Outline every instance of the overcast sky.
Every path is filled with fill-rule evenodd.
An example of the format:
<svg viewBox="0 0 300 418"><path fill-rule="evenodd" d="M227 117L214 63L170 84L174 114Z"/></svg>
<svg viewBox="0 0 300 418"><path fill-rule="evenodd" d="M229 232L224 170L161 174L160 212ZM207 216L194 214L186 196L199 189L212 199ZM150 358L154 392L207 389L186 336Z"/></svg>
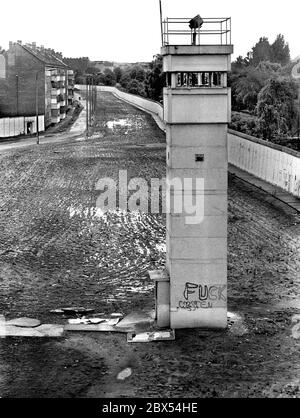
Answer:
<svg viewBox="0 0 300 418"><path fill-rule="evenodd" d="M122 62L148 61L160 51L160 38L159 0L6 0L1 0L0 46L7 49L9 40L28 42L36 41L38 45L44 45L63 53L67 57L87 56L93 60L112 60ZM192 17L199 13L204 17L232 17L232 40L235 48L234 57L246 54L261 36L267 36L272 43L278 33L282 33L289 43L292 59L300 54L300 0L253 0L249 1L227 0L162 0L164 17Z"/></svg>

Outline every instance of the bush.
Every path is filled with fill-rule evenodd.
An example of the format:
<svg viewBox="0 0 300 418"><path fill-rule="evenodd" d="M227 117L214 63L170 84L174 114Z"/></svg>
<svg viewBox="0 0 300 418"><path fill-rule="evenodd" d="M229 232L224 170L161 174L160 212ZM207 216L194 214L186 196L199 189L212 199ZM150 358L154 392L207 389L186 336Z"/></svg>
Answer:
<svg viewBox="0 0 300 418"><path fill-rule="evenodd" d="M243 113L236 112L232 112L232 119L230 125L229 123L229 128L249 135L256 136L258 135L257 124L257 117L255 116Z"/></svg>

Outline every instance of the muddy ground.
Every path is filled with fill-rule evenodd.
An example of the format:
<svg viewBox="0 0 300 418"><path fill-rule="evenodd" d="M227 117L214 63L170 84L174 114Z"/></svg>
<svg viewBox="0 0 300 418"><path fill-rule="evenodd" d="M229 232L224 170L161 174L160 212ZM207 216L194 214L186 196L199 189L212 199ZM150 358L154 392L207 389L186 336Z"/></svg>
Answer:
<svg viewBox="0 0 300 418"><path fill-rule="evenodd" d="M229 327L226 331L180 330L176 332L176 341L144 344L127 344L125 334L107 333L68 333L58 339L1 338L0 343L0 397L299 397L300 373L299 339L295 338L295 315L300 313L300 216L284 206L268 204L268 196L233 177L229 177L229 235L228 258ZM150 116L107 93L99 93L95 127L92 139L30 147L0 153L0 313L9 319L25 315L41 319L44 323L65 323L68 318L51 314L49 310L65 306L83 306L105 314L120 312L126 314L139 309L148 310L154 307L153 286L146 271L165 265L165 215L112 212L104 215L97 210L95 185L101 177L118 178L120 168L128 170L128 177L159 178L165 176L165 151L161 145L166 139ZM116 376L124 367L131 367L134 373L124 381L117 381Z"/></svg>

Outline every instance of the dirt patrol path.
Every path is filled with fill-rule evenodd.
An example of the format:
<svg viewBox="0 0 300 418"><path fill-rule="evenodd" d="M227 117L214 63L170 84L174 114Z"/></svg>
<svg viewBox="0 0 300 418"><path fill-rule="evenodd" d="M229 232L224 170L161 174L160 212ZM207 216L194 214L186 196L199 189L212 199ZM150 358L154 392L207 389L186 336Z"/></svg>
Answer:
<svg viewBox="0 0 300 418"><path fill-rule="evenodd" d="M290 210L269 204L265 195L230 175L229 182L229 236L228 257L229 328L225 331L177 330L175 342L140 344L127 344L125 334L101 333L67 333L60 339L0 338L0 397L179 397L299 397L300 359L296 315L300 313L300 218ZM120 312L126 314L139 309L148 310L154 307L153 286L147 275L147 270L165 266L165 220L163 215L110 212L104 216L96 207L97 192L94 185L102 177L118 178L120 168L128 170L128 177L159 178L165 176L165 152L159 144L165 141L164 133L157 127L151 116L117 99L109 93L99 93L94 136L87 141L82 139L9 150L0 153L0 313L9 319L26 315L50 323L65 323L67 318L50 314L49 310L67 306L83 306L105 314ZM132 367L132 375L124 381L117 381L116 376L125 367Z"/></svg>

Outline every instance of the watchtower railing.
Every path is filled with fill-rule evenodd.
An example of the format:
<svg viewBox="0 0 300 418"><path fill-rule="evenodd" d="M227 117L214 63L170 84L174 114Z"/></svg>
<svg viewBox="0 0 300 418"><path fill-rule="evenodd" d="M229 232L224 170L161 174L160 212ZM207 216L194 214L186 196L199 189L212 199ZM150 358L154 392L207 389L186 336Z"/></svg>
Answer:
<svg viewBox="0 0 300 418"><path fill-rule="evenodd" d="M201 28L193 29L189 29L189 23L192 18L167 18L162 21L162 38L163 46L172 45L231 45L231 18L203 18L203 24Z"/></svg>

